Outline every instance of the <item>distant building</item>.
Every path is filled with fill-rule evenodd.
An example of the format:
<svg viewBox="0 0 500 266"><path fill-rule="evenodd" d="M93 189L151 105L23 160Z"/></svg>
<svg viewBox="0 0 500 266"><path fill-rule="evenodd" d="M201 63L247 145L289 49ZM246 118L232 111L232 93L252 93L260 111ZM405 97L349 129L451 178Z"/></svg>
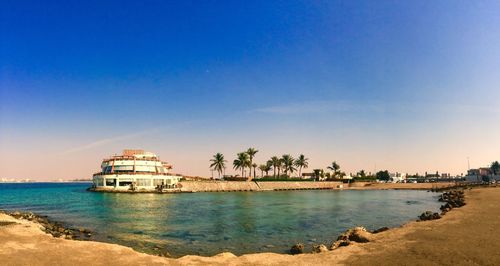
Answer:
<svg viewBox="0 0 500 266"><path fill-rule="evenodd" d="M176 188L181 176L170 174L169 171L172 166L162 161L153 153L140 150L124 150L122 155L116 155L102 161L100 172L93 175L93 183L95 188L99 190L149 190L157 188L166 189Z"/></svg>
<svg viewBox="0 0 500 266"><path fill-rule="evenodd" d="M488 167L480 167L482 168L473 169L469 169L466 176L465 177L466 182L489 182L494 181L499 182L500 180L500 175L494 175L492 170Z"/></svg>
<svg viewBox="0 0 500 266"><path fill-rule="evenodd" d="M402 181L406 180L406 176L407 178L406 174L398 173L400 172L397 172L393 173L389 173L390 178L390 182L391 181L395 183L404 182Z"/></svg>

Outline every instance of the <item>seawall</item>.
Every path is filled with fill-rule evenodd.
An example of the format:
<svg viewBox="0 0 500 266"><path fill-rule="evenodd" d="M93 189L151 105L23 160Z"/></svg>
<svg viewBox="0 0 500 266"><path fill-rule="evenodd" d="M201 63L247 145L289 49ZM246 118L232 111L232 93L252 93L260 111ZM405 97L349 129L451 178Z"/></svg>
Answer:
<svg viewBox="0 0 500 266"><path fill-rule="evenodd" d="M243 191L269 191L292 190L309 190L332 189L345 189L362 190L369 189L384 190L388 189L419 190L431 190L435 191L450 188L457 185L451 182L441 183L382 183L356 182L348 184L340 182L330 181L312 182L314 181L303 181L299 182L291 181L271 181L267 182L249 181L181 181L176 189L164 189L162 193L197 192L220 192ZM158 193L157 189L140 189L135 191L125 190L116 190L111 187L105 188L89 188L90 191L121 193Z"/></svg>
<svg viewBox="0 0 500 266"><path fill-rule="evenodd" d="M181 192L214 192L237 191L261 191L284 190L301 190L324 189L336 189L341 188L342 182L261 182L229 181L183 181L179 182Z"/></svg>

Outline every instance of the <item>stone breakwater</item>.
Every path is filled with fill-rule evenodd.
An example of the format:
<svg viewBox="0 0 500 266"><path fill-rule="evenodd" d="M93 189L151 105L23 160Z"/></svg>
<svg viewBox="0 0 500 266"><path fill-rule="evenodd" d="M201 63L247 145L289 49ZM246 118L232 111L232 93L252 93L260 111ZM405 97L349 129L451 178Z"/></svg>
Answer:
<svg viewBox="0 0 500 266"><path fill-rule="evenodd" d="M92 240L92 233L90 230L83 228L78 228L78 229L66 227L61 223L49 220L46 216L38 215L31 212L6 212L0 211L0 212L11 216L17 219L22 219L30 221L37 223L41 225L41 230L48 234L52 235L53 237L60 238L75 240Z"/></svg>
<svg viewBox="0 0 500 266"><path fill-rule="evenodd" d="M439 198L439 202L447 202L440 207L441 213L434 213L430 211L426 211L419 216L420 221L432 220L439 219L453 208L459 208L466 205L464 195L464 190L450 190L452 191L444 192Z"/></svg>

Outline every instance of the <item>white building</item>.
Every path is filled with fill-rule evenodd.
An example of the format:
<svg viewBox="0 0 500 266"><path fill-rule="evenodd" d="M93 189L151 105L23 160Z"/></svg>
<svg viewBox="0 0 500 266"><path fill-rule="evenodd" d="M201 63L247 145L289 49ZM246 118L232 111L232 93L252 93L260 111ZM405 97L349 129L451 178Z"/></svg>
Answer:
<svg viewBox="0 0 500 266"><path fill-rule="evenodd" d="M181 176L171 175L168 172L173 166L159 160L155 154L141 150L124 150L122 155L114 156L103 160L101 166L101 171L93 175L93 185L96 190L131 190L129 191L144 190L167 189L176 188Z"/></svg>

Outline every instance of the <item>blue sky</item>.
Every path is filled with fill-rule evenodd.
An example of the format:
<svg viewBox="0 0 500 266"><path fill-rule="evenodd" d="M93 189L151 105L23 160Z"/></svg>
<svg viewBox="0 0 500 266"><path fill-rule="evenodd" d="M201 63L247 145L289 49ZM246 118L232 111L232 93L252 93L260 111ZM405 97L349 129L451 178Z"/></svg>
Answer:
<svg viewBox="0 0 500 266"><path fill-rule="evenodd" d="M231 162L236 153L251 146L260 149L257 159L264 161L272 155L305 153L311 160L311 167L325 167L335 159L348 171L386 169L405 172L441 171L459 173L466 171L466 156L478 167L500 157L500 106L500 29L500 3L496 1L144 1L138 3L115 1L1 1L0 9L0 156L3 160L0 176L34 177L39 179L85 177L97 169L100 159L128 147L152 150L173 163L176 171L188 174L209 175L207 161L214 152L222 151ZM37 171L23 168L18 158L42 155L43 159L35 167ZM73 171L66 167L53 171L61 162L78 170Z"/></svg>

